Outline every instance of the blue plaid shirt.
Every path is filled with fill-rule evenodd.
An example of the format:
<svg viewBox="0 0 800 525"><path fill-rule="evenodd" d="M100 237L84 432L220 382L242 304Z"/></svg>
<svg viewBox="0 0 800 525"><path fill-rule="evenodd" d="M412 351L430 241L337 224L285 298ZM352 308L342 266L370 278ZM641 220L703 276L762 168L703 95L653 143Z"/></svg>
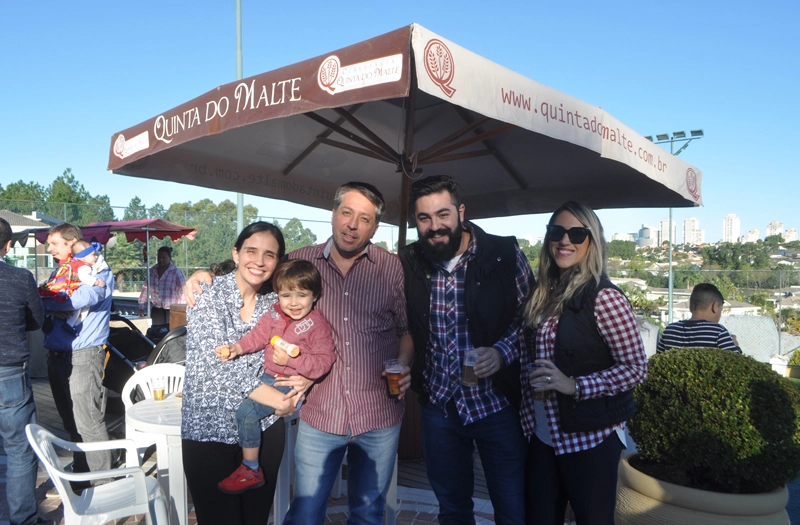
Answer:
<svg viewBox="0 0 800 525"><path fill-rule="evenodd" d="M448 401L453 399L463 425L469 424L501 410L509 405L509 401L494 389L491 377L479 380L478 385L474 387L463 386L461 382L465 350L473 348L469 333L465 301L466 276L468 263L475 258L477 246L475 235L471 235L469 246L450 273L442 264L433 263L434 272L431 276L431 282L429 359L423 373L426 382L429 386L429 401L444 411ZM515 320L501 339L492 345L500 352L505 366L519 358L521 341L521 320ZM515 279L517 287L517 303L520 307L526 300L533 277L531 268L524 254L517 246Z"/></svg>

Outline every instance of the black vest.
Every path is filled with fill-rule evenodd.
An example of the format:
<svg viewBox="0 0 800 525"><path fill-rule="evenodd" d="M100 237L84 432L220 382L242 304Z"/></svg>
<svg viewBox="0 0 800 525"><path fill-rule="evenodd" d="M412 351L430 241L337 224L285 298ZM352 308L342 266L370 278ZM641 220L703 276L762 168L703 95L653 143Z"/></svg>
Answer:
<svg viewBox="0 0 800 525"><path fill-rule="evenodd" d="M585 286L567 303L559 320L555 342L555 366L568 377L589 375L611 367L614 361L609 348L603 340L596 323L594 315L595 298L600 290L607 288L619 289L604 277L597 287L591 282ZM557 398L562 429L566 432L584 432L602 429L626 420L634 414L636 409L631 391L625 391L615 395L583 400L576 402L572 396L558 393Z"/></svg>
<svg viewBox="0 0 800 525"><path fill-rule="evenodd" d="M516 239L512 237L501 237L487 234L481 229L470 222L471 234L476 237L477 249L475 258L468 263L465 283L465 304L471 341L475 347L491 346L503 336L517 315L516 282ZM423 375L429 353L431 277L434 270L429 260L421 253L418 241L403 248L399 252L404 271L409 324L415 350L415 357L412 367L412 388L419 396L420 404L428 404L428 387L425 383ZM521 394L519 359L492 376L493 386L498 394L505 396L515 406L519 405Z"/></svg>

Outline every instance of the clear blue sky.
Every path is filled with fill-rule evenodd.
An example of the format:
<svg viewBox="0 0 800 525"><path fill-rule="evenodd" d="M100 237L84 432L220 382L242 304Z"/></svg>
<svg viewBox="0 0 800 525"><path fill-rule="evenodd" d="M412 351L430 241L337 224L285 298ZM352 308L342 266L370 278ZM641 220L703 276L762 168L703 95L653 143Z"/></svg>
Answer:
<svg viewBox="0 0 800 525"><path fill-rule="evenodd" d="M703 171L703 208L673 210L680 240L682 219L697 216L709 242L721 239L723 215L734 213L741 218L742 234L757 228L763 239L767 224L775 219L800 230L798 155L800 55L800 2L794 0L755 2L734 1L610 2L584 1L545 2L535 1L336 1L295 3L243 0L243 61L245 77L304 60L415 22L501 65L604 109L642 135L703 128L706 137L691 144L680 156ZM106 171L111 135L236 78L235 59L235 1L186 1L141 0L137 2L5 2L2 12L0 106L3 116L0 130L1 184L30 179L46 186L68 166L91 193L109 195L112 205L125 207L135 195L148 205L190 201L236 199L235 194L116 175ZM607 234L636 231L644 222L654 227L669 214L667 209L600 211ZM263 215L327 221L330 213L245 195L245 203L255 205ZM546 216L481 221L491 232L536 237L542 235ZM322 239L330 233L329 224L309 225ZM375 240L391 240L390 228L382 228Z"/></svg>

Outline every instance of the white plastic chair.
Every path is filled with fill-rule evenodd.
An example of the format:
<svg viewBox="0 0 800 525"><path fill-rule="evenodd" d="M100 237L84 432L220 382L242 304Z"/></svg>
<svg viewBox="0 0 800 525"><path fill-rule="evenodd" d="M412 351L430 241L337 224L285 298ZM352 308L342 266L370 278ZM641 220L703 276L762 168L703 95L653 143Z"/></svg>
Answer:
<svg viewBox="0 0 800 525"><path fill-rule="evenodd" d="M136 461L136 466L83 473L66 472L60 462L54 446L73 452L86 452L115 449L125 449L129 463L138 457L135 444L129 440L120 440L84 443L73 443L58 438L37 424L27 424L26 435L36 454L43 463L62 500L66 525L101 525L121 518L144 513L147 525L168 525L167 500L156 480L145 475L144 469ZM69 481L93 481L102 479L114 479L105 484L85 489L78 496L72 491Z"/></svg>
<svg viewBox="0 0 800 525"><path fill-rule="evenodd" d="M135 372L126 383L121 393L121 398L126 409L135 403L131 398L137 386L140 387L142 393L145 399L149 399L153 398L152 387L152 380L155 378L165 378L165 396L173 393L182 392L185 366L173 363L162 363L147 366Z"/></svg>
<svg viewBox="0 0 800 525"><path fill-rule="evenodd" d="M146 399L153 399L152 380L156 378L165 378L165 396L182 391L185 367L174 363L163 363L147 366L134 373L126 383L121 393L121 397L126 410L134 404L131 396L135 393L137 385ZM160 445L159 450L166 449L166 436L161 434L153 434L126 428L126 438L134 441L140 451L140 461L142 461L146 449L152 445Z"/></svg>

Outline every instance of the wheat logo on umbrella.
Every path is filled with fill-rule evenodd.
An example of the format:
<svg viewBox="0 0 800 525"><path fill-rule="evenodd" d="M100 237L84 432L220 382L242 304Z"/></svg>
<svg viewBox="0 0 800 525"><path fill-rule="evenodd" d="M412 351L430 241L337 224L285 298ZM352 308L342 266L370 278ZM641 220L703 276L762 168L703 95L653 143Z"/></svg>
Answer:
<svg viewBox="0 0 800 525"><path fill-rule="evenodd" d="M335 84L338 78L341 69L339 60L337 56L333 55L324 60L320 66L318 74L318 83L321 88L333 95L336 90Z"/></svg>
<svg viewBox="0 0 800 525"><path fill-rule="evenodd" d="M452 97L456 90L450 86L454 77L454 63L452 55L450 51L444 43L437 39L433 39L428 42L424 52L425 68L430 78L448 97Z"/></svg>

